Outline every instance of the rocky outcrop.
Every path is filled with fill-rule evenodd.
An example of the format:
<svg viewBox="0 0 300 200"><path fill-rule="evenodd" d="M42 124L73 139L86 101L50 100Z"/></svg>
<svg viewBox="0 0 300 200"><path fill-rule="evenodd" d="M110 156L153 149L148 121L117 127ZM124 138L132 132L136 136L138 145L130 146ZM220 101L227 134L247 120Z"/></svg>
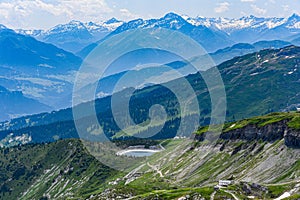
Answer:
<svg viewBox="0 0 300 200"><path fill-rule="evenodd" d="M227 132L223 132L220 136L221 139L228 140L246 140L250 141L255 140L261 140L269 142L274 142L274 141L283 139L285 140L285 144L289 147L300 148L300 130L294 130L287 126L288 120L284 120L282 121L270 124L260 127L254 124L248 125L242 128L232 130Z"/></svg>
<svg viewBox="0 0 300 200"><path fill-rule="evenodd" d="M284 138L285 140L285 144L290 147L300 148L300 132L299 130L297 131L291 129L287 129L287 131L285 133Z"/></svg>

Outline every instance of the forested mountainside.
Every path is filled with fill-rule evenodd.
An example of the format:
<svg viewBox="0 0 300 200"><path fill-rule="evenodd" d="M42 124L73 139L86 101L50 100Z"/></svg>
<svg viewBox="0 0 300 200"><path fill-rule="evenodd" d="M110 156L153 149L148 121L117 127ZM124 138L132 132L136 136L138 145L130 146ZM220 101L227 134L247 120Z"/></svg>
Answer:
<svg viewBox="0 0 300 200"><path fill-rule="evenodd" d="M300 47L290 46L278 50L274 49L262 51L235 58L219 65L218 68L224 81L225 88L227 96L227 121L242 119L248 117L261 115L267 113L278 111L296 110L299 102L299 96L300 86L298 78L299 76L299 61ZM76 133L71 109L64 110L24 117L1 123L2 139L12 132L16 135L31 134L33 141L39 142L46 141L54 141L54 138L71 138L76 137ZM136 123L141 123L148 120L148 111L150 107L156 103L163 105L168 113L168 119L170 119L160 133L155 136L158 139L171 137L174 132L177 128L180 120L178 115L179 106L175 96L171 91L164 87L157 85L153 85L136 91L130 101L130 111ZM111 97L107 97L96 100L95 105L92 102L80 105L80 110L85 111L86 106L95 106L100 123L104 128L105 133L110 137L128 137L119 131L121 131L112 120L112 115L110 105ZM186 77L196 92L200 104L201 114L201 119L200 123L204 125L210 123L210 97L205 83L197 73ZM167 83L168 85L180 88L176 80ZM90 114L83 112L83 116L87 122ZM116 94L121 96L126 94L126 90ZM39 130L44 130L42 135ZM138 134L133 131L132 135ZM209 69L208 71L202 73L210 73Z"/></svg>

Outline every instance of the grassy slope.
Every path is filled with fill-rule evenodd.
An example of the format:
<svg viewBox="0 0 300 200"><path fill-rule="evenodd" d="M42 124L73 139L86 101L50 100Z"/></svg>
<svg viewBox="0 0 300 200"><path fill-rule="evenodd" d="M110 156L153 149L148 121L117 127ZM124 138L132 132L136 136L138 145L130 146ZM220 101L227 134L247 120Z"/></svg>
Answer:
<svg viewBox="0 0 300 200"><path fill-rule="evenodd" d="M242 128L248 125L257 125L258 127L262 127L266 125L286 120L288 121L287 125L291 128L296 130L300 130L300 112L291 112L287 113L272 113L264 116L260 116L246 119L236 122L229 123L225 124L223 132L227 132L233 130ZM201 133L203 129L204 128L201 128L199 133Z"/></svg>
<svg viewBox="0 0 300 200"><path fill-rule="evenodd" d="M169 140L164 142L165 151L154 155L147 160L144 166L139 170L143 175L135 180L126 185L122 181L115 187L120 194L126 191L131 191L131 195L136 197L132 199L175 199L186 195L202 197L208 200L213 192L213 186L219 180L233 178L237 183L228 189L241 198L246 198L247 194L242 189L242 181L263 184L268 189L268 193L264 192L254 193L269 200L279 196L285 192L290 190L295 186L297 179L300 175L300 168L299 163L300 155L300 151L296 149L288 149L281 140L272 144L255 142L249 143L242 141L229 142L227 143L223 141L214 146L204 143L196 144L196 149L190 148L195 146L194 141L184 140ZM224 191L220 191L215 194L215 199L222 199L226 197L232 196ZM219 149L225 144L223 151ZM161 177L158 171L162 173L163 177ZM239 152L235 149L241 149Z"/></svg>
<svg viewBox="0 0 300 200"><path fill-rule="evenodd" d="M0 158L1 172L0 176L1 182L0 195L0 199L16 199L21 197L21 199L38 199L46 195L51 199L65 199L68 197L86 197L104 187L106 180L114 176L114 170L104 166L91 156L87 154L79 140L65 140L49 144L29 145L7 149L1 149L0 154Z"/></svg>
<svg viewBox="0 0 300 200"><path fill-rule="evenodd" d="M218 66L225 84L228 104L228 116L230 121L231 117L235 119L242 119L248 117L262 115L269 112L279 111L284 109L288 106L299 103L299 97L296 91L299 91L300 85L298 81L299 73L299 48L295 47L288 47L283 50L265 50L233 59Z"/></svg>
<svg viewBox="0 0 300 200"><path fill-rule="evenodd" d="M108 182L124 177L125 174L119 173L104 166L84 151L79 140L67 140L45 145L30 145L2 150L0 156L2 170L1 199L15 199L20 196L24 199L38 199L45 195L52 199L84 199L94 194L94 199L107 199L108 195L102 195L105 189L111 190L114 195L124 197L133 196L137 199L173 199L188 195L208 199L213 192L213 185L220 179L234 178L237 182L242 181L265 183L280 183L293 181L300 176L299 150L289 149L280 141L272 144L255 142L249 143L242 141L228 142L220 141L218 145L213 146L204 142L199 144L187 139L167 140L161 144L167 149L165 151L154 155L143 162L143 167L138 171L142 173L141 177L125 185L126 179L121 181L116 185L109 185ZM278 196L293 187L294 183L284 186L269 186L269 193L264 195L268 199ZM229 189L242 197L246 197L238 184ZM232 196L224 191L220 191L215 194L215 199ZM163 177L160 176L157 170L161 171ZM219 149L225 144L223 151ZM275 158L276 162L269 162ZM25 169L22 173L22 165ZM5 188L11 191L5 192ZM266 167L263 171L261 167Z"/></svg>
<svg viewBox="0 0 300 200"><path fill-rule="evenodd" d="M262 127L267 125L272 124L283 121L287 121L287 126L292 129L296 130L300 130L300 112L278 112L274 113L271 113L263 116L259 116L245 119L239 121L229 122L224 124L222 132L228 132L234 130L243 128L247 126L248 125L254 125L258 127ZM197 135L201 135L207 132L209 128L208 126L203 126L198 128L198 130L194 133Z"/></svg>
<svg viewBox="0 0 300 200"><path fill-rule="evenodd" d="M137 199L142 197L151 199L158 196L162 199L170 199L183 196L188 194L193 195L198 194L206 197L213 192L209 190L210 194L204 193L206 186L215 184L220 179L233 179L238 183L245 181L257 183L265 185L268 189L268 193L259 192L255 194L268 199L276 198L285 192L291 190L299 180L300 172L300 149L289 148L285 145L283 140L279 140L273 143L258 141L246 141L238 140L234 141L220 140L215 144L210 144L206 141L200 142L196 142L192 140L185 139L183 140L167 140L162 143L167 150L156 154L147 159L145 166L139 170L144 174L139 178L127 185L118 185L120 191L124 190L133 189ZM224 130L228 131L233 129L232 124L236 124L234 128L241 128L250 124L255 124L260 127L287 119L287 125L294 129L298 129L300 113L294 112L290 113L275 113L264 116L252 118L236 122L226 124ZM241 199L247 196L242 189L242 185L238 184L231 188ZM218 192L215 197L216 199L224 197L229 193L223 192ZM204 127L199 129L198 134L205 132L208 128ZM163 177L160 177L160 171Z"/></svg>
<svg viewBox="0 0 300 200"><path fill-rule="evenodd" d="M0 199L15 199L20 196L24 199L38 199L46 195L51 199L84 199L94 194L94 199L102 199L115 198L120 195L123 199L134 195L134 199L173 199L187 195L209 199L213 191L213 187L219 179L234 179L237 184L228 189L237 196L244 199L247 195L243 191L243 186L240 182L253 182L265 185L269 192L256 194L267 199L272 199L293 188L300 174L300 150L286 147L283 140L279 140L273 143L269 143L261 141L253 141L249 142L240 140L231 141L219 140L216 144L211 144L206 141L198 142L188 139L179 139L175 140L169 139L160 143L167 149L135 164L142 176L125 185L128 178L123 178L125 174L108 168L87 153L79 140L64 140L49 144L28 145L0 150L1 180ZM289 119L293 126L297 127L299 113L278 113L250 119L245 121L258 124L262 126L283 119ZM221 199L232 195L222 190L215 193L215 199ZM121 177L116 185L106 184ZM242 120L234 123L246 124Z"/></svg>

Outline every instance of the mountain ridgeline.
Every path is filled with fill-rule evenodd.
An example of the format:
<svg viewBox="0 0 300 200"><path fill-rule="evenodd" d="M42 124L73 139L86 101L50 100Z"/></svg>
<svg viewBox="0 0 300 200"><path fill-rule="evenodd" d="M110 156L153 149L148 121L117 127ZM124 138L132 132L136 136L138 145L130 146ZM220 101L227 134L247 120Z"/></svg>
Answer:
<svg viewBox="0 0 300 200"><path fill-rule="evenodd" d="M66 24L60 24L46 31L42 30L15 30L19 33L32 36L41 41L53 44L61 48L74 53L78 52L78 55L84 57L100 42L114 35L128 30L132 30L136 28L159 27L180 31L194 39L202 45L209 52L213 52L219 49L227 47L236 43L252 43L264 40L282 40L290 42L295 45L299 45L299 34L300 32L298 24L300 18L296 13L286 18L267 18L251 16L244 17L237 19L195 17L181 16L175 13L168 13L163 18L146 20L141 19L137 19L127 22L123 22L114 18L104 22L98 23L89 22L85 23L74 20Z"/></svg>
<svg viewBox="0 0 300 200"><path fill-rule="evenodd" d="M291 148L300 148L300 112L289 112L287 113L273 113L263 116L255 117L235 122L227 123L225 125L220 136L220 140L242 140L251 142L252 141L261 141L273 143L279 140L283 140L285 145ZM195 135L195 139L201 141L205 140L205 136L214 132L208 132L208 127L200 127Z"/></svg>
<svg viewBox="0 0 300 200"><path fill-rule="evenodd" d="M37 39L46 43L50 43L54 45L67 51L75 53L77 52L86 46L105 37L106 36L117 27L124 23L123 22L113 18L100 24L92 23L94 22L82 23L83 22L73 20L66 24L60 24L48 30L25 30L19 29L15 31L21 34L29 35Z"/></svg>
<svg viewBox="0 0 300 200"><path fill-rule="evenodd" d="M5 88L0 86L0 95L1 103L0 101L1 111L1 115L0 120L4 121L5 119L10 118L14 118L21 117L18 115L28 115L34 113L40 113L44 111L51 111L50 107L37 101L36 100L25 97L21 91L10 91ZM16 113L16 110L18 110L18 113Z"/></svg>
<svg viewBox="0 0 300 200"><path fill-rule="evenodd" d="M163 18L146 20L140 19L133 20L122 24L104 38L105 39L128 30L133 30L137 28L158 27L180 31L193 39L203 46L206 51L210 53L237 43L253 43L265 40L282 40L290 42L296 45L300 37L296 35L300 33L300 30L297 23L300 21L300 16L295 14L287 18L262 18L253 16L245 17L238 19L216 18L200 18L202 17L193 18L172 13L168 13ZM82 49L78 54L82 57L84 57L96 47L95 43L94 43ZM98 43L104 40L103 39L97 42Z"/></svg>
<svg viewBox="0 0 300 200"><path fill-rule="evenodd" d="M0 199L49 199L62 199L78 197L83 197L104 187L114 175L116 171L102 164L89 154L85 149L79 140L66 140L48 144L28 145L4 149L0 149L1 171L0 177L1 181L0 188Z"/></svg>
<svg viewBox="0 0 300 200"><path fill-rule="evenodd" d="M299 78L299 67L300 47L291 46L280 49L269 49L250 54L232 59L217 66L223 79L227 96L227 121L233 121L253 116L257 116L272 112L295 110L299 105L299 97L298 92L300 89ZM17 135L30 134L33 142L38 142L53 141L59 138L71 138L78 137L73 120L72 109L65 109L59 111L24 117L1 123L1 139L4 139L8 134L13 133ZM192 118L192 116L180 116L180 107L175 95L168 89L160 85L154 85L142 89L136 90L131 98L129 111L134 121L138 124L149 123L148 109L153 105L158 104L163 105L168 114L167 121L160 132L151 138L154 139L160 139L173 137L179 126L181 117ZM79 105L77 108L82 110L82 123L89 123L89 118L91 113L86 112L87 108L95 107L96 109L99 122L107 136L112 139L129 139L135 136L143 135L144 131L150 130L134 131L130 136L123 133L114 120L111 109L111 97L109 96L95 101ZM198 99L201 112L200 121L201 125L209 124L210 120L210 99L206 84L199 74L195 74L185 77L189 82L195 91ZM179 91L182 86L178 84L178 80L165 83L171 87L177 87ZM164 124L156 123L151 129L155 130ZM126 95L128 91L124 90L116 94L122 96ZM93 132L97 128L91 125L90 131ZM116 115L122 115L122 110L120 110ZM211 73L210 70L201 73ZM192 126L195 122L191 121L190 125Z"/></svg>
<svg viewBox="0 0 300 200"><path fill-rule="evenodd" d="M12 116L16 116L25 115L48 111L59 108L66 107L70 107L71 98L68 98L68 91L72 90L73 84L74 74L80 67L82 60L73 54L68 52L53 45L41 42L29 36L18 34L12 30L3 27L0 31L0 70L1 74L0 81L0 86L1 86L11 91L22 91L22 94L19 99L15 100L19 102L13 107L12 105L6 113L5 106L0 108L0 120L6 120L12 118L7 116L9 114ZM32 99L28 104L24 101L24 97ZM8 107L11 105L5 105Z"/></svg>
<svg viewBox="0 0 300 200"><path fill-rule="evenodd" d="M262 18L253 16L245 17L238 19L216 18L205 18L199 17L193 18L172 13L168 13L163 18L146 20L138 19L127 22L123 22L114 18L100 23L73 21L66 24L60 24L48 30L12 30L2 25L0 28L0 40L1 46L0 71L3 76L0 79L0 86L6 88L11 91L22 91L23 95L27 98L33 99L37 101L32 112L21 112L17 108L10 111L10 115L4 114L0 114L1 121L5 119L10 119L16 116L22 116L37 113L34 111L49 111L40 104L48 105L52 110L57 110L71 106L71 92L75 78L75 74L79 68L84 58L101 42L125 31L137 29L158 28L165 28L171 30L178 31L193 39L206 49L217 65L236 56L240 56L268 48L281 48L292 44L299 45L300 31L298 24L300 20L299 16L295 14L287 18ZM109 84L109 80L118 80L118 74L113 74L104 83L108 86L97 93L97 97L111 95L113 84ZM133 60L145 58L148 54L142 53L135 55L135 59L127 59L126 64L131 65ZM122 68L125 61L117 66L111 66L110 69ZM166 57L162 54L161 58Z"/></svg>

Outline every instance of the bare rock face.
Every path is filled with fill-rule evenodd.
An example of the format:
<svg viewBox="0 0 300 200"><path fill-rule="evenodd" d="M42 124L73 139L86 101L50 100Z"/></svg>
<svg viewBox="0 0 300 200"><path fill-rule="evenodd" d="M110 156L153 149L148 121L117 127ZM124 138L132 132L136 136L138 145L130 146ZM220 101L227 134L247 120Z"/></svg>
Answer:
<svg viewBox="0 0 300 200"><path fill-rule="evenodd" d="M269 142L275 142L273 141L284 139L285 141L286 146L290 147L299 148L300 148L300 131L298 130L291 129L287 124L288 120L284 120L282 121L270 124L260 127L256 125L252 124L239 129L232 130L227 132L223 132L220 136L221 139L228 140L238 140L236 139L252 141L253 140L261 140Z"/></svg>
<svg viewBox="0 0 300 200"><path fill-rule="evenodd" d="M300 148L300 131L297 131L289 129L285 132L284 136L285 142L285 144L290 147Z"/></svg>

